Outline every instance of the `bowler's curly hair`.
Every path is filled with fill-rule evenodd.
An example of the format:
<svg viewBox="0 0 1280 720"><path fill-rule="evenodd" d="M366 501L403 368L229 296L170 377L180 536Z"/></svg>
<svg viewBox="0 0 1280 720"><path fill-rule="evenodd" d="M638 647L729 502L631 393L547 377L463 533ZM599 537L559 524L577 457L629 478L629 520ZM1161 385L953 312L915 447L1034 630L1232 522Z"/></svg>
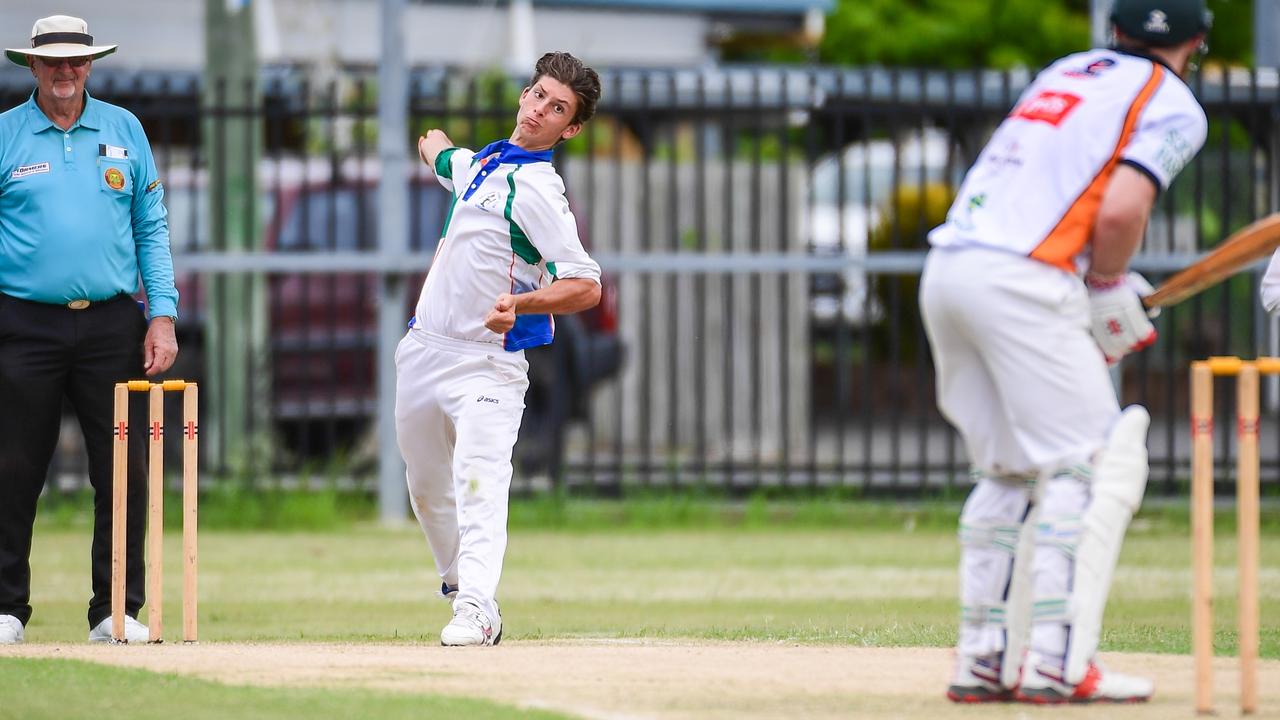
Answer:
<svg viewBox="0 0 1280 720"><path fill-rule="evenodd" d="M541 77L546 76L554 79L569 87L574 93L577 99L577 107L572 123L583 124L592 118L601 95L601 84L597 72L568 52L550 52L543 55L537 62L529 86L532 87Z"/></svg>

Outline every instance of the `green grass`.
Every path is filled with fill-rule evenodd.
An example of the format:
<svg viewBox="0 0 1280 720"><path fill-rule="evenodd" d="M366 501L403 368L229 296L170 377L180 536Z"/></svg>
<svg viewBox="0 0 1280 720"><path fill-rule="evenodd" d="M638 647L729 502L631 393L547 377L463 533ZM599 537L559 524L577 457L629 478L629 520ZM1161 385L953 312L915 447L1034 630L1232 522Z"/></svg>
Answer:
<svg viewBox="0 0 1280 720"><path fill-rule="evenodd" d="M352 689L312 689L233 687L206 681L68 660L20 660L0 658L0 674L10 691L6 691L0 717L30 720L62 720L83 718L126 717L132 720L222 720L226 718L253 718L257 720L292 718L331 718L388 720L433 717L453 717L482 720L516 717L555 719L567 716L543 711L523 710L475 700Z"/></svg>
<svg viewBox="0 0 1280 720"><path fill-rule="evenodd" d="M740 503L688 496L655 496L616 501L541 499L512 504L508 556L501 589L506 637L513 640L581 638L683 638L864 646L951 646L956 636L957 503L850 502L844 498L754 498ZM213 495L201 509L200 634L202 642L434 642L450 611L434 594L439 585L425 541L416 526L387 529L365 520L369 511L335 493L299 497L289 493L266 494L252 510L248 493ZM47 718L96 717L115 709L132 718L202 717L511 717L518 709L438 697L346 689L245 688L69 661L0 660L0 677L23 692L11 695L0 717ZM1102 641L1102 650L1189 653L1189 564L1188 514L1178 503L1156 502L1135 519L1118 569ZM30 642L85 642L90 524L87 512L63 500L40 514L32 555L34 616L26 631ZM1269 505L1263 518L1261 655L1279 658L1280 598L1280 523ZM1216 539L1216 643L1219 654L1236 653L1232 517L1223 512ZM173 522L166 540L165 612L170 635L180 623L179 532ZM236 511L267 520L272 530L244 530Z"/></svg>
<svg viewBox="0 0 1280 720"><path fill-rule="evenodd" d="M954 507L847 505L840 509L781 504L768 506L785 519L753 518L751 505L690 505L660 528L662 500L651 504L570 502L553 511L518 504L513 508L511 537L501 591L508 638L621 637L739 639L889 646L949 646L955 640L957 548ZM426 544L416 526L389 530L361 522L334 532L201 531L201 639L264 641L432 641L450 613L446 604L432 597L439 586ZM1111 598L1102 646L1106 650L1188 653L1190 566L1185 514L1172 509L1138 517L1127 540ZM84 641L89 534L85 528L40 524L34 541L32 641ZM1262 578L1263 656L1280 658L1280 626L1265 619L1280 617L1280 532L1264 532ZM1234 538L1223 529L1217 534L1217 645L1222 653L1234 653ZM180 617L179 534L166 536L165 614L172 629Z"/></svg>
<svg viewBox="0 0 1280 720"><path fill-rule="evenodd" d="M622 499L593 499L550 493L512 499L508 527L519 529L591 532L606 530L652 530L730 528L739 530L824 529L936 530L954 533L963 495L902 502L861 498L855 488L830 491L760 491L744 499L728 499L712 490L674 492L633 489ZM335 489L332 482L317 481L307 490L285 490L274 487L252 489L242 482L228 481L202 493L199 503L202 530L343 531L373 522L377 516L376 500L366 493ZM92 496L87 491L46 495L42 500L38 519L42 527L53 529L91 528ZM1145 528L1173 533L1189 531L1190 523L1186 498L1149 498L1134 523ZM1266 496L1261 521L1263 529L1280 535L1280 496ZM166 527L180 524L181 498L174 493L165 498ZM1220 533L1234 532L1236 518L1233 508L1225 506L1216 513L1215 526Z"/></svg>

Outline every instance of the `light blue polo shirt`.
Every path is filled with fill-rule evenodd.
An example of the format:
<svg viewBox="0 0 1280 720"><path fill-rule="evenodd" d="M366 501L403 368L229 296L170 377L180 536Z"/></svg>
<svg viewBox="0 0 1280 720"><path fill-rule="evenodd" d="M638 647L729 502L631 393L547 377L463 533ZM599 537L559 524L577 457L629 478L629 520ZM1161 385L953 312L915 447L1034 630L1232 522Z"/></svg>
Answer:
<svg viewBox="0 0 1280 720"><path fill-rule="evenodd" d="M125 109L91 98L86 90L84 111L71 129L65 132L46 117L32 95L27 102L0 115L0 292L22 299L60 304L79 299L101 301L122 293L136 293L140 274L152 316L176 316L177 301L163 193L149 144L139 120Z"/></svg>

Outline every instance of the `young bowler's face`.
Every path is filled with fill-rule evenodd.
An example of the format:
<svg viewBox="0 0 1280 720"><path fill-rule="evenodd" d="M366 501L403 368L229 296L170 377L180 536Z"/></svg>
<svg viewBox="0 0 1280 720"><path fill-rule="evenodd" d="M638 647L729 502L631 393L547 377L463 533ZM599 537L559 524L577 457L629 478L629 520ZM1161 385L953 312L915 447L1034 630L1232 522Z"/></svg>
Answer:
<svg viewBox="0 0 1280 720"><path fill-rule="evenodd" d="M534 84L523 91L520 98L516 127L512 135L512 142L530 151L549 149L562 140L570 139L580 131L581 125L572 122L577 109L577 97L568 86L548 76L541 76Z"/></svg>

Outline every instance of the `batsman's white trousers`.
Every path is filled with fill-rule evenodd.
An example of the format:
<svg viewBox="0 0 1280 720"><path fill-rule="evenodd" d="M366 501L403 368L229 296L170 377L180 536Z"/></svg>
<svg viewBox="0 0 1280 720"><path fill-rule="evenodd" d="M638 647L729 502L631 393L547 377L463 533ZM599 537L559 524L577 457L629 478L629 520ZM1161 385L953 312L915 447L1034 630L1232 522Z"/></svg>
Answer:
<svg viewBox="0 0 1280 720"><path fill-rule="evenodd" d="M412 507L428 541L442 581L460 587L455 602L472 602L494 620L499 616L495 598L505 554L512 451L523 415L528 366L522 352L509 353L491 344L456 340L412 328L397 347L396 427L398 444L407 466L406 478Z"/></svg>
<svg viewBox="0 0 1280 720"><path fill-rule="evenodd" d="M972 463L983 475L1032 474L1089 461L1103 445L1120 411L1103 356L1090 335L1088 294L1081 280L1045 263L1003 251L970 247L929 251L921 281L921 307L936 369L938 408L962 434Z"/></svg>
<svg viewBox="0 0 1280 720"><path fill-rule="evenodd" d="M1104 444L1120 412L1103 356L1090 335L1087 291L1078 279L1052 266L1007 252L980 248L932 249L927 258L921 284L921 306L936 368L938 407L963 435L969 456L980 477L962 512L961 525L982 529L1009 528L1016 534L1028 509L1030 490L1016 477L1041 477L1046 484L1039 513L1047 517L1079 516L1088 502L1088 487L1072 477L1054 477L1056 470L1073 465L1088 465ZM960 576L962 606L979 609L1002 604L1010 582L1013 547L963 543ZM1036 600L1067 595L1072 573L1071 559L1060 552L1033 552L1031 596ZM982 656L1005 648L1005 625L979 617L961 623L958 650L968 656ZM1064 623L1037 623L1032 643L1062 653Z"/></svg>

